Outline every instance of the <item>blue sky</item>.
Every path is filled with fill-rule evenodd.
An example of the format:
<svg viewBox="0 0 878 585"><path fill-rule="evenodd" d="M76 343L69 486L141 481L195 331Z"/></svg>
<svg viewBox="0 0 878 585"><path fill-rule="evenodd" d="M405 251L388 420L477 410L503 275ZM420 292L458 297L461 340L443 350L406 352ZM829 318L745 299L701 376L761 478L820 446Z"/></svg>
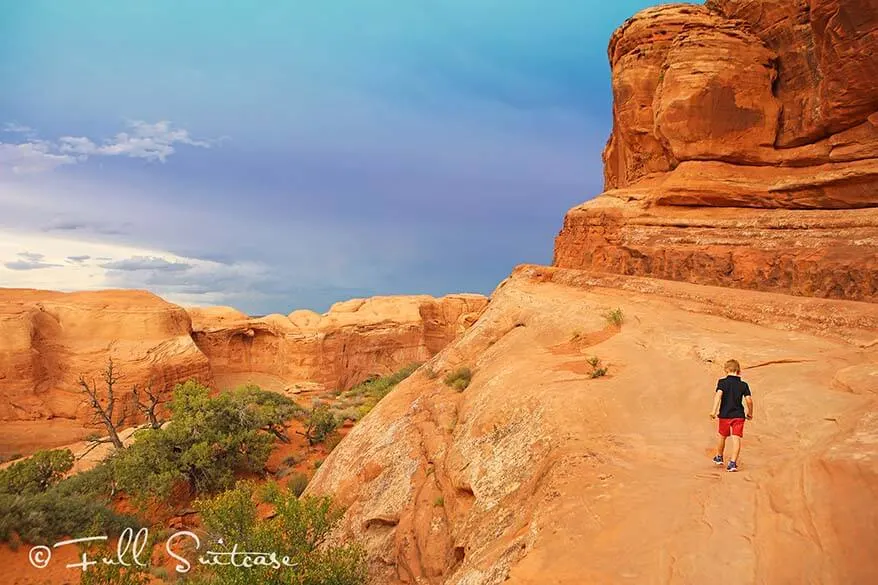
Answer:
<svg viewBox="0 0 878 585"><path fill-rule="evenodd" d="M553 241L567 209L601 192L602 179L600 153L611 127L611 98L606 46L612 30L650 1L584 2L580 0L458 0L405 2L382 0L271 1L83 0L75 2L0 0L0 285L70 290L115 287L147 288L177 303L229 304L256 315L308 307L321 311L337 300L380 294L490 292L519 262L550 263Z"/></svg>

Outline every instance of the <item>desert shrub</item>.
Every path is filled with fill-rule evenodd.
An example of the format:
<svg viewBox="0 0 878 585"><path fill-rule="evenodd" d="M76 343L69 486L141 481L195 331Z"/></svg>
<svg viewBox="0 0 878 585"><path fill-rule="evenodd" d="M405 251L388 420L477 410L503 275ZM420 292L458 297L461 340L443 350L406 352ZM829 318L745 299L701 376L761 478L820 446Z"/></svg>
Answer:
<svg viewBox="0 0 878 585"><path fill-rule="evenodd" d="M445 384L459 391L462 391L468 387L471 381L473 374L472 370L467 367L461 367L449 373L448 373L444 379Z"/></svg>
<svg viewBox="0 0 878 585"><path fill-rule="evenodd" d="M292 491L282 489L275 484L268 484L261 492L261 499L275 510L272 518L261 520L257 512L256 491L252 484L241 482L235 489L225 492L210 500L196 502L208 535L205 547L212 551L229 552L236 546L238 551L275 551L278 559L288 557L292 566L271 567L257 566L246 568L229 565L205 566L198 569L207 582L213 585L285 585L291 583L306 585L360 585L366 583L367 567L364 553L361 547L354 545L335 546L326 541L341 515L328 498L300 498Z"/></svg>
<svg viewBox="0 0 878 585"><path fill-rule="evenodd" d="M60 480L66 472L72 468L74 457L69 449L49 450L39 451L32 456L14 463L5 469L0 470L0 493L7 493L23 495L30 495L43 492Z"/></svg>
<svg viewBox="0 0 878 585"><path fill-rule="evenodd" d="M436 507L440 507L444 506L445 501L443 496L438 496L434 499L433 504Z"/></svg>
<svg viewBox="0 0 878 585"><path fill-rule="evenodd" d="M421 363L410 363L399 370L387 376L374 376L360 383L339 395L339 401L346 406L358 406L359 419L369 412L383 398L401 382L410 376L420 367Z"/></svg>
<svg viewBox="0 0 878 585"><path fill-rule="evenodd" d="M214 493L233 486L236 472L262 472L275 436L283 438L283 425L299 408L285 397L250 386L212 396L209 389L192 381L177 386L170 407L172 418L162 429L152 429L138 433L130 446L115 457L114 465L115 477L120 488L140 498L166 499L176 484L186 482L192 495Z"/></svg>
<svg viewBox="0 0 878 585"><path fill-rule="evenodd" d="M115 513L108 506L110 501L97 498L90 494L62 494L55 487L44 492L28 495L0 494L0 541L7 541L16 533L23 541L35 544L48 544L68 535L80 536L93 527L98 527L102 534L117 534L126 527L138 524L133 518Z"/></svg>
<svg viewBox="0 0 878 585"><path fill-rule="evenodd" d="M289 488L296 496L300 496L305 490L309 482L309 478L304 474L299 471L292 476L287 484Z"/></svg>
<svg viewBox="0 0 878 585"><path fill-rule="evenodd" d="M617 308L612 310L605 314L606 321L611 324L618 327L624 322L624 316L623 312L621 308Z"/></svg>
<svg viewBox="0 0 878 585"><path fill-rule="evenodd" d="M592 371L590 375L592 379L602 377L606 375L608 370L606 366L603 366L601 360L595 356L587 359L587 363L592 367Z"/></svg>
<svg viewBox="0 0 878 585"><path fill-rule="evenodd" d="M111 464L103 463L90 470L62 480L61 475L72 467L73 457L69 450L40 451L32 457L19 462L0 472L0 541L9 541L17 534L21 540L35 544L46 544L67 535L79 535L94 525L105 533L116 534L127 526L136 523L132 518L114 513L109 507L113 487Z"/></svg>
<svg viewBox="0 0 878 585"><path fill-rule="evenodd" d="M335 411L336 418L341 422L348 420L355 422L361 419L363 415L361 411L358 407L363 403L357 404L355 400L350 407Z"/></svg>
<svg viewBox="0 0 878 585"><path fill-rule="evenodd" d="M325 404L317 404L312 408L306 421L306 429L304 434L308 441L312 446L325 440L337 427L339 423L329 406Z"/></svg>

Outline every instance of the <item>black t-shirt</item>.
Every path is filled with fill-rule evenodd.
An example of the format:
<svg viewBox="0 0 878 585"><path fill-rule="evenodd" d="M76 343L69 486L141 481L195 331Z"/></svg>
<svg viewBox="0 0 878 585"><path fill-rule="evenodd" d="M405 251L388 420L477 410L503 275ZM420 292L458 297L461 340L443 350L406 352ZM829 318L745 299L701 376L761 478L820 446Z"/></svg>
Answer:
<svg viewBox="0 0 878 585"><path fill-rule="evenodd" d="M742 401L744 396L750 396L751 394L748 384L742 381L740 377L735 375L728 375L727 377L719 380L717 384L717 391L723 391L719 414L719 418L745 418L745 411Z"/></svg>

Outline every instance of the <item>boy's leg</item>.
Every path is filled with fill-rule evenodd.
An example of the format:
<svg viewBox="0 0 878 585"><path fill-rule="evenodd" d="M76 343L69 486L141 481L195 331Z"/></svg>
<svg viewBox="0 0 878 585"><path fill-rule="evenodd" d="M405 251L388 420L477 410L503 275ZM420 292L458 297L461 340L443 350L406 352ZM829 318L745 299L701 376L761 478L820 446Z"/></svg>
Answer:
<svg viewBox="0 0 878 585"><path fill-rule="evenodd" d="M722 457L725 449L726 437L721 434L717 434L717 440L716 455Z"/></svg>
<svg viewBox="0 0 878 585"><path fill-rule="evenodd" d="M732 453L729 460L737 462L741 447L741 437L736 435L731 435L732 447Z"/></svg>
<svg viewBox="0 0 878 585"><path fill-rule="evenodd" d="M734 419L733 423L730 425L731 429L732 447L732 455L729 460L737 462L741 447L743 434L744 420L742 419Z"/></svg>

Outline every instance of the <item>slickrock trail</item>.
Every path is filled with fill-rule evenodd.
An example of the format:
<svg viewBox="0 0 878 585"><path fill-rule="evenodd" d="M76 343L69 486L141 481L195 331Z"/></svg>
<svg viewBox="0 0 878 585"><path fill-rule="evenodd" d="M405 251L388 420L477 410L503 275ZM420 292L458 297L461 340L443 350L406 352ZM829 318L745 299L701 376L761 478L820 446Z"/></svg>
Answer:
<svg viewBox="0 0 878 585"><path fill-rule="evenodd" d="M720 316L743 299L719 288L524 266L498 288L486 313L468 332L383 400L328 458L309 487L309 493L335 493L348 508L346 531L365 539L381 583L511 584L869 584L877 573L878 513L873 505L878 491L878 334L878 305L810 299L807 317L783 295L742 291L756 325ZM716 424L707 416L723 360L739 358L755 396L755 420L746 426L740 472L731 475L711 463ZM476 370L471 385L460 394L442 383L444 373L462 364ZM620 329L607 324L603 314L618 306L626 317ZM597 356L609 369L606 377L591 379L590 356ZM836 333L817 335L821 321L835 321ZM748 371L746 365L771 363Z"/></svg>

